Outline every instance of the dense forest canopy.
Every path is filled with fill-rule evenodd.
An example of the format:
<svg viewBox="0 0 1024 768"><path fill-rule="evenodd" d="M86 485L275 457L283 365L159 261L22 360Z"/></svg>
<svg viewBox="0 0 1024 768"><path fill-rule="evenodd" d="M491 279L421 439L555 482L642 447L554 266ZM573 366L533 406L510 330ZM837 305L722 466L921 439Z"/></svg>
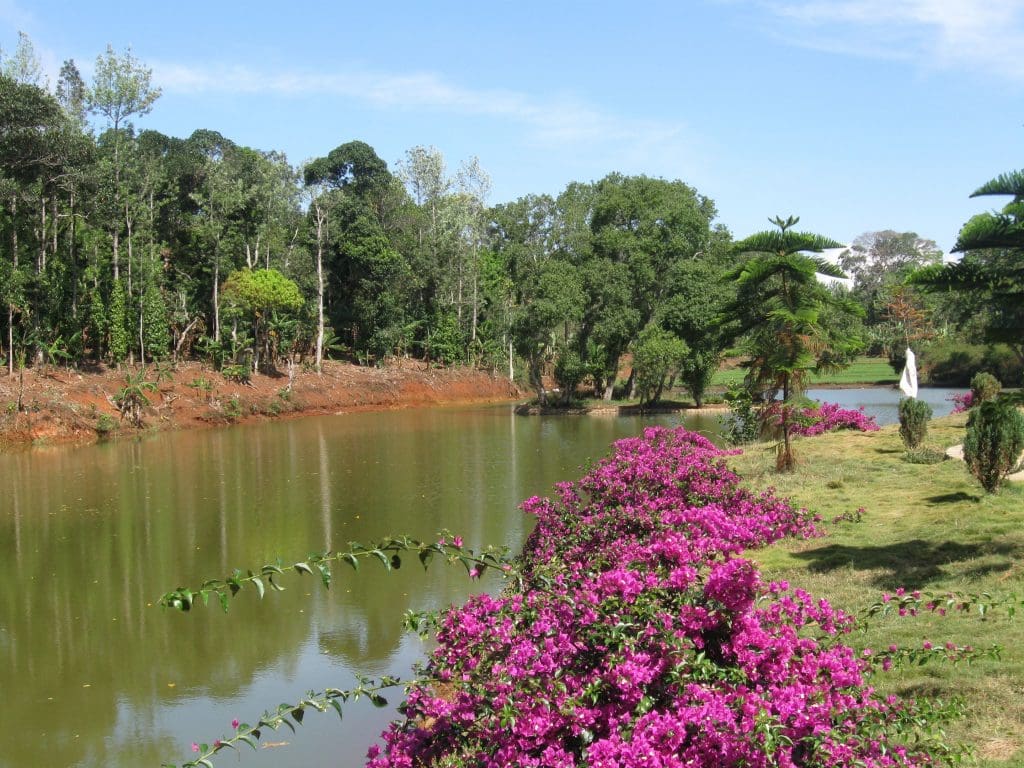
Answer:
<svg viewBox="0 0 1024 768"><path fill-rule="evenodd" d="M666 376L679 377L699 401L728 344L742 344L724 310L735 302L737 285L722 277L752 256L735 249L713 201L683 181L612 173L595 182L572 182L558 196L532 195L494 205L489 202L490 178L473 158L451 173L438 149L415 146L392 168L363 140L346 140L299 168L281 153L241 146L211 128L199 128L184 139L135 126L160 100L149 69L130 54L109 48L97 58L93 82L86 84L73 60L66 61L51 93L46 88L29 40L23 36L16 52L0 58L0 354L7 370L62 362L119 364L200 357L215 364L270 369L284 360L319 366L326 355L368 363L403 354L442 364L470 363L521 377L546 401L552 375L567 400L584 381L598 394L661 392ZM891 350L905 331L893 301L935 311L940 301L906 288L904 278L913 268L941 260L934 243L911 233L884 231L858 237L841 262L855 278L851 295L866 308L866 342L877 351ZM643 369L616 391L616 375L627 352L642 360L657 360L662 377Z"/></svg>

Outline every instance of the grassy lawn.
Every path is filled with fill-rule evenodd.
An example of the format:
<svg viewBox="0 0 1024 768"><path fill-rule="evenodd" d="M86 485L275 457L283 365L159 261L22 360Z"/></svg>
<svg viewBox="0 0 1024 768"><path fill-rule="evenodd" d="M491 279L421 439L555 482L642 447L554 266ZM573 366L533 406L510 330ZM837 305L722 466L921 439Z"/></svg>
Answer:
<svg viewBox="0 0 1024 768"><path fill-rule="evenodd" d="M821 515L827 536L802 542L783 542L754 554L764 569L766 579L784 579L852 613L859 613L898 587L941 593L952 591L1024 596L1024 483L1004 487L997 496L986 495L960 462L949 460L931 466L906 462L896 425L874 433L842 432L798 440L796 447L802 465L791 476L774 473L774 453L764 445L750 447L729 462L754 487L774 487L779 494ZM1018 768L1024 764L1024 609L1013 619L1003 610L982 620L977 613L876 619L847 640L854 646L884 650L891 642L919 648L926 639L939 647L948 641L983 649L995 644L1003 648L1001 661L986 659L956 666L944 662L895 671L877 679L879 689L965 699L968 715L947 727L948 739L970 745L978 765L987 768ZM931 422L927 445L938 450L962 441L966 416L954 415ZM861 506L865 509L861 522L831 522L838 516L855 512Z"/></svg>
<svg viewBox="0 0 1024 768"><path fill-rule="evenodd" d="M812 375L811 385L896 384L898 378L884 358L870 357L858 357L851 366L834 374ZM718 370L712 380L712 387L724 387L731 383L741 384L746 370L737 366Z"/></svg>

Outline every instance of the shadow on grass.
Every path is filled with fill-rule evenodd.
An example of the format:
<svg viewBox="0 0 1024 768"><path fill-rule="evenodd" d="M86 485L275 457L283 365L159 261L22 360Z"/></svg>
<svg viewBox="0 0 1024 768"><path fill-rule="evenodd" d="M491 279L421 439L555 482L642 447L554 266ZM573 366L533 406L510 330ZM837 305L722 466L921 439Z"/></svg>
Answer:
<svg viewBox="0 0 1024 768"><path fill-rule="evenodd" d="M848 568L866 571L883 571L871 580L876 587L894 589L901 586L912 589L926 588L932 583L950 575L945 568L952 564L987 557L997 556L1012 559L1020 556L1023 547L1014 542L991 542L971 544L949 541L938 543L916 539L895 544L880 546L852 546L835 544L794 553L792 557L809 562L808 570L814 573L825 573ZM974 572L1007 570L1001 564L986 564L976 567Z"/></svg>
<svg viewBox="0 0 1024 768"><path fill-rule="evenodd" d="M937 505L966 502L977 502L981 501L981 497L960 491L953 493L937 495L923 498L923 501L930 505Z"/></svg>

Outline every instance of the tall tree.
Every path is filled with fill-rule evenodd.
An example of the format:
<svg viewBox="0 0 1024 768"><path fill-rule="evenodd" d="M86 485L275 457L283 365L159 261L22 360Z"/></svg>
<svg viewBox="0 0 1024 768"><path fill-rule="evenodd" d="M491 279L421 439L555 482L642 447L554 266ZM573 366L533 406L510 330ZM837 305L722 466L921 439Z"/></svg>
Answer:
<svg viewBox="0 0 1024 768"><path fill-rule="evenodd" d="M706 249L710 236L710 223L717 214L713 202L682 182L639 176L627 177L613 172L597 184L590 202L589 223L592 234L593 258L583 266L590 298L579 340L581 354L591 339L603 349L602 368L606 382L604 398L611 399L620 357L641 330L648 325L667 297L668 275L673 265Z"/></svg>
<svg viewBox="0 0 1024 768"><path fill-rule="evenodd" d="M86 101L90 112L104 119L112 135L112 181L113 209L118 212L117 218L108 224L112 240L113 275L116 280L119 276L119 260L121 225L121 198L124 192L121 188L123 131L131 128L130 119L148 114L161 94L161 88L151 85L152 71L133 56L130 48L120 55L115 52L112 46L108 45L105 54L98 56L95 63L93 85L87 90Z"/></svg>
<svg viewBox="0 0 1024 768"><path fill-rule="evenodd" d="M87 110L87 88L79 70L73 59L69 59L64 61L59 74L55 92L55 96L70 118L80 125L85 125Z"/></svg>
<svg viewBox="0 0 1024 768"><path fill-rule="evenodd" d="M354 349L381 357L408 348L413 330L408 308L416 283L408 262L397 248L389 228L389 214L394 204L396 185L386 163L378 157L372 147L361 141L351 141L337 147L325 156L312 161L303 169L306 186L322 185L330 190L331 249L329 286L331 295L328 311L334 328L343 333Z"/></svg>
<svg viewBox="0 0 1024 768"><path fill-rule="evenodd" d="M693 258L681 260L672 265L666 277L667 296L657 316L658 323L686 343L686 348L679 361L679 374L698 407L703 405L704 395L719 364L727 343L729 327L722 322L722 313L726 305L736 297L736 284L721 280L721 274L733 264L735 257L731 250L731 237L724 228L715 228L712 233L706 250L695 254Z"/></svg>
<svg viewBox="0 0 1024 768"><path fill-rule="evenodd" d="M746 335L750 353L748 379L750 386L758 392L782 393L781 422L782 442L777 465L780 470L791 471L795 466L791 443L791 400L804 390L809 373L839 366L847 362L860 347L860 340L842 332L841 316L860 313L859 305L831 291L817 279L818 273L834 277L846 277L839 268L821 258L803 255L840 247L840 243L820 235L791 230L800 219L791 216L784 220L780 216L770 220L779 229L757 233L735 244L734 251L749 259L726 274L737 284L737 297L726 309L724 317L737 320L733 333Z"/></svg>
<svg viewBox="0 0 1024 768"><path fill-rule="evenodd" d="M254 343L252 365L253 372L259 371L262 363L265 367L273 364L269 325L272 314L276 311L296 311L303 305L303 298L296 284L275 269L252 270L247 267L231 273L225 282L223 291L225 299L232 305L249 314L252 324Z"/></svg>
<svg viewBox="0 0 1024 768"><path fill-rule="evenodd" d="M898 232L891 230L865 232L854 240L850 247L838 256L839 265L853 280L852 294L864 305L867 315L867 322L874 324L881 321L883 312L890 299L895 288L902 285L912 270L931 264L939 264L942 260L942 252L933 240L922 238L913 232Z"/></svg>
<svg viewBox="0 0 1024 768"><path fill-rule="evenodd" d="M19 41L12 56L5 56L0 48L0 73L18 83L35 86L45 90L48 85L40 60L29 37L26 33L19 31Z"/></svg>
<svg viewBox="0 0 1024 768"><path fill-rule="evenodd" d="M14 344L15 315L28 311L24 265L20 257L25 241L23 235L34 231L32 219L37 211L36 206L41 199L41 186L62 163L59 140L64 124L63 112L55 100L36 86L19 82L0 74L0 195L4 204L2 221L8 254L0 274L0 296L7 308L7 341L8 373L12 374L16 354ZM40 230L34 237L37 247L44 238Z"/></svg>
<svg viewBox="0 0 1024 768"><path fill-rule="evenodd" d="M1014 171L999 176L978 188L971 196L1009 196L1013 198L1000 211L981 214L973 217L962 227L953 250L964 255L960 262L924 268L913 275L912 282L936 291L959 292L980 300L977 308L983 313L985 341L1006 343L1024 364L1024 171Z"/></svg>

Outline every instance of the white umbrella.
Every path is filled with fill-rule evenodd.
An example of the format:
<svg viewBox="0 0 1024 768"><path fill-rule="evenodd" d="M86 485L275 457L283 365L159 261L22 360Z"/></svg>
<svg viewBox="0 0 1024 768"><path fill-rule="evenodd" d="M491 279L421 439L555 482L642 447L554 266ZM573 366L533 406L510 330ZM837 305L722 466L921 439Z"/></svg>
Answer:
<svg viewBox="0 0 1024 768"><path fill-rule="evenodd" d="M905 396L912 398L916 398L918 391L918 382L915 356L909 347L906 350L906 363L899 382L899 387Z"/></svg>

